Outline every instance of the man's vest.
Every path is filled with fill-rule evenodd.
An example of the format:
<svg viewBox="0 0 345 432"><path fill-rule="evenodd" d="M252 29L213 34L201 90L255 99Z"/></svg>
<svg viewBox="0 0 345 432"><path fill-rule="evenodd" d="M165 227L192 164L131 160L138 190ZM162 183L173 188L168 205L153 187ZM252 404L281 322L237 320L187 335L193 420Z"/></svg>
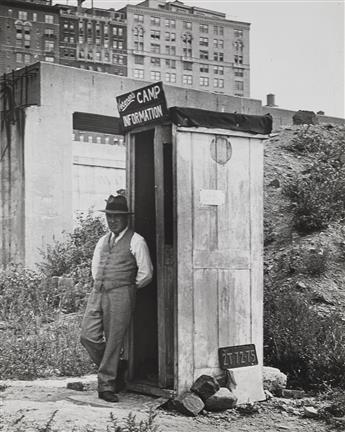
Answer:
<svg viewBox="0 0 345 432"><path fill-rule="evenodd" d="M97 290L103 289L108 290L126 286L135 285L137 272L137 264L135 258L130 250L130 243L134 233L133 231L128 229L120 240L117 241L113 246L110 244L111 234L108 237L103 243L100 253L100 260L94 282L94 288Z"/></svg>

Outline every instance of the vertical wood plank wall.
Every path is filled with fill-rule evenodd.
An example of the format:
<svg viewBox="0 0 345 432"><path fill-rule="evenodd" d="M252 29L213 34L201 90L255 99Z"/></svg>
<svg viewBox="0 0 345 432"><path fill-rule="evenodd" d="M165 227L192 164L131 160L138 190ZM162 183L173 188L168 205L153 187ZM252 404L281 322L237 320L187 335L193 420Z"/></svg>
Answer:
<svg viewBox="0 0 345 432"><path fill-rule="evenodd" d="M215 162L211 157L210 144L215 134L182 131L176 133L176 159L177 253L177 389L178 393L188 389L195 379L204 373L214 375L219 373L218 347L255 343L260 363L262 365L262 296L263 164L262 140L247 137L229 136L232 147L232 158L224 165ZM221 190L225 195L225 202L222 206L200 204L200 189Z"/></svg>

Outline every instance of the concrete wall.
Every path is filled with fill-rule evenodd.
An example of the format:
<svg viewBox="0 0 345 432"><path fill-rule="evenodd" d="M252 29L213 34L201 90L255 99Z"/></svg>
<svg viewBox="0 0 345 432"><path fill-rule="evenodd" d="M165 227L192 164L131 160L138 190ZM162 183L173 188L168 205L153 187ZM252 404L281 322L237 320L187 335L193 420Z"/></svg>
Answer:
<svg viewBox="0 0 345 432"><path fill-rule="evenodd" d="M277 129L282 126L293 125L293 117L297 110L296 111L264 106L262 109L262 114L268 113L272 115L273 119L273 129ZM345 125L345 119L321 115L317 115L319 123L331 123L341 125Z"/></svg>
<svg viewBox="0 0 345 432"><path fill-rule="evenodd" d="M35 73L30 76L30 86L36 90L37 105L21 109L24 115L21 120L10 126L12 136L11 153L7 153L0 165L2 206L1 211L2 228L1 251L8 257L7 262L16 259L32 267L40 258L38 248L43 248L54 239L61 238L63 230L70 231L73 225L73 210L77 209L75 202L76 190L76 179L89 175L86 171L76 174L74 163L75 151L72 138L73 126L72 118L75 111L118 117L116 102L116 96L146 85L143 81L49 63L42 63L33 66ZM217 111L234 112L260 115L269 111L273 116L275 127L292 123L293 111L262 107L261 101L169 86L164 85L168 106L187 106ZM100 205L101 195L106 191L101 188L98 192L96 180L92 186L95 198L95 208ZM3 127L1 135L3 148L8 140ZM114 147L114 155L107 154L106 159L119 160ZM88 151L85 145L79 156L86 158ZM122 180L114 178L114 185L120 184ZM100 152L105 151L105 147L100 148ZM91 203L90 197L86 200Z"/></svg>
<svg viewBox="0 0 345 432"><path fill-rule="evenodd" d="M40 63L40 93L41 97L39 106L31 106L26 109L25 150L25 264L32 267L40 258L37 248L44 248L46 244L62 237L62 231L71 231L73 224L73 174L72 115L76 111L112 116L118 116L115 96L146 85L141 81L47 63ZM165 86L168 106L185 106L202 108L218 111L242 112L252 114L261 114L261 101L214 94ZM97 208L99 197L95 199L95 208Z"/></svg>

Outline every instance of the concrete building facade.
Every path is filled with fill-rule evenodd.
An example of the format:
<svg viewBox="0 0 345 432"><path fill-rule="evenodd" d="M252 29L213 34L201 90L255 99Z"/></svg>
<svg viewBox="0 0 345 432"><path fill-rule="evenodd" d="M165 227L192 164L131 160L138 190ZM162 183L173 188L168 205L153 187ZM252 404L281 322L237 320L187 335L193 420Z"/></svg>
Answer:
<svg viewBox="0 0 345 432"><path fill-rule="evenodd" d="M168 2L161 0L147 0L136 5L128 5L125 9L127 18L128 46L128 76L135 79L140 79L148 81L161 81L170 85L226 94L249 97L250 93L249 23L226 20L226 14L197 7L187 6L180 1Z"/></svg>
<svg viewBox="0 0 345 432"><path fill-rule="evenodd" d="M99 71L145 81L162 81L169 85L218 93L250 97L249 23L227 20L224 13L186 5L179 1L149 0L133 5L128 5L120 10L82 7L82 0L78 0L78 6L59 4L52 5L52 0L0 0L0 74L14 70L38 61L47 61L85 69Z"/></svg>

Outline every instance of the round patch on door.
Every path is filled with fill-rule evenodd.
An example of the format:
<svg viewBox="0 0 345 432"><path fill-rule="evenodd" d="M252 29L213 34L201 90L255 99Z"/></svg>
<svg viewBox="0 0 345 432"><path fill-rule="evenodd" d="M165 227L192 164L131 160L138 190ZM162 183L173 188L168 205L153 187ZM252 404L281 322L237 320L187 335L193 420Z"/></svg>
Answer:
<svg viewBox="0 0 345 432"><path fill-rule="evenodd" d="M212 159L219 164L225 165L230 159L232 155L232 148L231 144L229 140L226 136L218 135L213 138L210 145L210 151Z"/></svg>

